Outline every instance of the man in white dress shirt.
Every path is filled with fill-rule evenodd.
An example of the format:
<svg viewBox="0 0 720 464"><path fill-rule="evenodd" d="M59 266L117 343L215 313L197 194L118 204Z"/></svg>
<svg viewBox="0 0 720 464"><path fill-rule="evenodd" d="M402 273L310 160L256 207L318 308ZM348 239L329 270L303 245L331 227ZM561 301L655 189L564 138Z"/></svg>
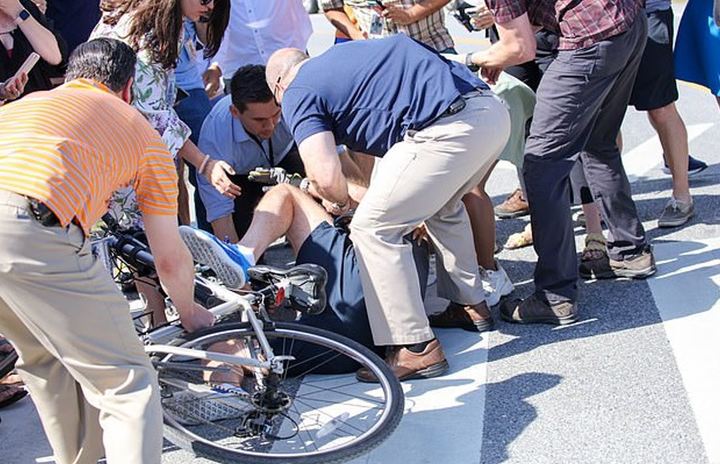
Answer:
<svg viewBox="0 0 720 464"><path fill-rule="evenodd" d="M279 49L289 47L305 50L312 31L310 19L300 0L232 0L230 20L220 48L214 59L221 69L227 85L238 67L251 64L265 65L273 52Z"/></svg>

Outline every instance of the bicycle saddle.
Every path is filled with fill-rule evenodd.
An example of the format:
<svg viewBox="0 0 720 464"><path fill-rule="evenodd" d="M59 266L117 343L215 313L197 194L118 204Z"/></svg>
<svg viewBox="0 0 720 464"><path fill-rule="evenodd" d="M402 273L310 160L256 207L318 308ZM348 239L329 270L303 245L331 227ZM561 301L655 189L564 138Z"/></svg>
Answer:
<svg viewBox="0 0 720 464"><path fill-rule="evenodd" d="M263 287L269 285L284 288L285 297L293 308L305 314L314 315L321 313L325 308L327 297L325 289L327 278L327 273L325 269L315 264L303 264L287 269L282 269L266 265L252 266L247 272L252 287Z"/></svg>

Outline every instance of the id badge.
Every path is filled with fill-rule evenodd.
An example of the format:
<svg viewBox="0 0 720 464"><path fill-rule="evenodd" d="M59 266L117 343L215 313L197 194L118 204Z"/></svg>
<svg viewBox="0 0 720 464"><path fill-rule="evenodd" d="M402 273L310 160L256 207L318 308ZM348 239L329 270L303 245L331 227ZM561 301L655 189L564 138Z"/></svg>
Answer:
<svg viewBox="0 0 720 464"><path fill-rule="evenodd" d="M372 37L379 37L383 35L384 27L384 18L381 17L375 9L373 9L371 15L372 15L371 19L370 28L368 35Z"/></svg>

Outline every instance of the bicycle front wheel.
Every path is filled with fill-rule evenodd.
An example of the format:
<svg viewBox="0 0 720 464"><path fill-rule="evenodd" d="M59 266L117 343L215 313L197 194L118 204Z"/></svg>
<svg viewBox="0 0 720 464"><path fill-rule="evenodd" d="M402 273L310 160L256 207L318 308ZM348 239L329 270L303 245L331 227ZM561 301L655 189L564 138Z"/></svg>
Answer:
<svg viewBox="0 0 720 464"><path fill-rule="evenodd" d="M161 388L167 438L179 446L203 456L224 461L259 464L290 462L302 464L343 462L367 452L385 440L397 426L403 414L404 396L400 384L381 358L357 342L327 331L294 323L276 323L264 332L276 356L291 356L295 359L283 361L285 371L281 377L256 368L190 359L174 355L165 355L156 361ZM263 355L256 334L247 323L237 324L221 324L176 340L173 344L185 348L234 354L241 356L262 359ZM370 369L379 380L379 384L365 384L356 380L354 371L361 366Z"/></svg>

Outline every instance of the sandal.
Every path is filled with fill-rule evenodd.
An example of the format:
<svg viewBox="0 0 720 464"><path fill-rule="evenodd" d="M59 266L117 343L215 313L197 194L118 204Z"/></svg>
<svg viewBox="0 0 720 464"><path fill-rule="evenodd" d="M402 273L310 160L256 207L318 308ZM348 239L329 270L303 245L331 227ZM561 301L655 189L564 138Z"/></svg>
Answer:
<svg viewBox="0 0 720 464"><path fill-rule="evenodd" d="M18 401L27 395L28 393L25 389L17 386L6 386L2 385L4 386L0 386L0 408L3 408L12 404Z"/></svg>
<svg viewBox="0 0 720 464"><path fill-rule="evenodd" d="M518 233L511 234L508 239L503 248L510 249L517 249L525 247L533 244L532 229L531 225L532 224L528 223L522 232Z"/></svg>
<svg viewBox="0 0 720 464"><path fill-rule="evenodd" d="M591 261L608 258L607 251L607 243L602 233L589 233L585 239L585 246L581 254L581 262Z"/></svg>
<svg viewBox="0 0 720 464"><path fill-rule="evenodd" d="M607 253L607 243L602 233L589 233L585 239L585 247L581 254L579 269L580 276L585 279L589 279L594 276L603 275L611 271L609 263L609 257Z"/></svg>

